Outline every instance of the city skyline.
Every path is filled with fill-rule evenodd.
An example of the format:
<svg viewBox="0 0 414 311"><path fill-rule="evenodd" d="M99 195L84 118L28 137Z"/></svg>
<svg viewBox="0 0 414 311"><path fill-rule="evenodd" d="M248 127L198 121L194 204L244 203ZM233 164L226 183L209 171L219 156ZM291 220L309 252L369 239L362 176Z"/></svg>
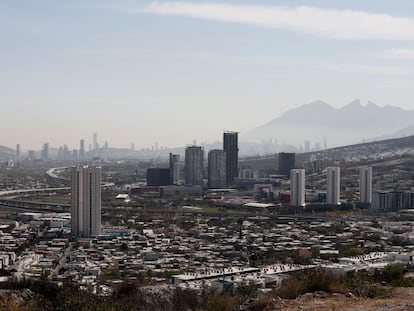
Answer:
<svg viewBox="0 0 414 311"><path fill-rule="evenodd" d="M6 0L1 3L0 35L4 44L0 55L4 62L0 75L1 85L2 120L0 130L9 133L0 144L13 147L18 142L26 151L46 142L55 147L61 140L74 147L85 134L97 132L116 147L134 145L138 147L149 146L157 141L164 146L179 146L193 140L214 141L217 136L217 128L234 130L243 133L266 122L292 108L320 99L330 103L338 109L358 96L364 103L371 99L380 106L395 105L407 109L412 108L413 91L410 83L414 70L414 28L413 3L407 0L390 3L386 1L292 1L288 3L282 1L170 2L135 1L65 1L17 2ZM236 110L238 118L229 118Z"/></svg>

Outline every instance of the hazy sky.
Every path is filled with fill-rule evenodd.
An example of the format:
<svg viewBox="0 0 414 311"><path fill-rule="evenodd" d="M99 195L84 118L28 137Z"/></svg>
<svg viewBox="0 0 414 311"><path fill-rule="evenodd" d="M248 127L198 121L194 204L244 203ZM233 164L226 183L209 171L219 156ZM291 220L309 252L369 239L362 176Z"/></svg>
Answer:
<svg viewBox="0 0 414 311"><path fill-rule="evenodd" d="M372 100L381 106L394 105L409 109L414 108L414 0L280 1L195 1L179 2L80 0L1 0L0 5L0 132L0 144L14 147L17 142L24 148L39 148L44 141L56 146L67 144L72 148L78 146L79 139L84 138L89 145L93 132L97 131L101 145L106 139L110 146L128 147L132 141L138 147L150 146L157 140L160 145L175 146L191 143L193 139L208 141L221 140L222 130L236 130L242 133L279 116L288 109L319 99L339 108L358 97L363 103Z"/></svg>

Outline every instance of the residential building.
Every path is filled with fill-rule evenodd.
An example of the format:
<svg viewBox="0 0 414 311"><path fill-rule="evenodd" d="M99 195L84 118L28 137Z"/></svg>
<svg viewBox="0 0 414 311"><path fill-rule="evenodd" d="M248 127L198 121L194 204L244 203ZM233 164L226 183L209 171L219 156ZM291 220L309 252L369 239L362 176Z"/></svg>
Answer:
<svg viewBox="0 0 414 311"><path fill-rule="evenodd" d="M85 144L84 139L81 139L80 142L79 157L81 159L83 159L85 155Z"/></svg>
<svg viewBox="0 0 414 311"><path fill-rule="evenodd" d="M204 149L199 146L188 146L185 151L185 185L196 185L203 186L203 173L204 153Z"/></svg>
<svg viewBox="0 0 414 311"><path fill-rule="evenodd" d="M169 160L170 180L169 184L171 185L180 183L179 182L179 171L180 167L181 166L177 165L180 161L180 155L178 154L174 154L170 153L169 156Z"/></svg>
<svg viewBox="0 0 414 311"><path fill-rule="evenodd" d="M41 153L41 159L45 161L49 159L49 145L48 143L44 143L43 146Z"/></svg>
<svg viewBox="0 0 414 311"><path fill-rule="evenodd" d="M366 167L360 167L359 170L360 190L360 202L363 203L372 203L372 167L368 166L364 166Z"/></svg>
<svg viewBox="0 0 414 311"><path fill-rule="evenodd" d="M339 205L340 203L340 167L328 167L327 170L327 193L326 200L327 204L332 205Z"/></svg>
<svg viewBox="0 0 414 311"><path fill-rule="evenodd" d="M208 154L208 188L225 188L227 184L226 175L226 153L222 150L214 149L216 150L210 150Z"/></svg>
<svg viewBox="0 0 414 311"><path fill-rule="evenodd" d="M290 205L293 206L299 207L300 206L304 207L305 205L305 170L303 169L292 169L290 172L290 182L291 192L290 201Z"/></svg>
<svg viewBox="0 0 414 311"><path fill-rule="evenodd" d="M71 169L71 229L72 235L80 237L87 237L100 235L101 229L101 168L99 167L78 166Z"/></svg>

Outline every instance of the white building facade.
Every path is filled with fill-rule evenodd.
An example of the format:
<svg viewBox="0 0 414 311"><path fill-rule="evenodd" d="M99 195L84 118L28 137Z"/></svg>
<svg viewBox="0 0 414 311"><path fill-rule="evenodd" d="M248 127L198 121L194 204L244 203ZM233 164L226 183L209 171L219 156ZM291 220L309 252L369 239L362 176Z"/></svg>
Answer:
<svg viewBox="0 0 414 311"><path fill-rule="evenodd" d="M101 168L99 167L78 166L71 169L71 230L73 236L83 237L98 236L101 232Z"/></svg>
<svg viewBox="0 0 414 311"><path fill-rule="evenodd" d="M290 205L292 206L296 206L296 207L300 206L304 207L305 205L305 170L303 169L292 169L290 172L290 186L291 190Z"/></svg>

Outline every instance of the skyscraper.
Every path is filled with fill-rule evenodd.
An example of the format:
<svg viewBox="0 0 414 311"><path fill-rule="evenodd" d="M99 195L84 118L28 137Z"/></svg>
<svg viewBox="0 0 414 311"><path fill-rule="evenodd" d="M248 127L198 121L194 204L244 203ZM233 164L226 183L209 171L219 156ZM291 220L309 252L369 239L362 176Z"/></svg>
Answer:
<svg viewBox="0 0 414 311"><path fill-rule="evenodd" d="M310 152L310 141L308 140L306 140L304 144L304 152L306 153Z"/></svg>
<svg viewBox="0 0 414 311"><path fill-rule="evenodd" d="M222 150L210 150L208 154L208 188L226 188L226 153Z"/></svg>
<svg viewBox="0 0 414 311"><path fill-rule="evenodd" d="M290 186L291 190L290 205L293 206L299 207L300 206L305 206L305 170L303 169L292 169L290 173Z"/></svg>
<svg viewBox="0 0 414 311"><path fill-rule="evenodd" d="M177 184L179 179L179 173L178 171L180 168L178 164L180 160L180 155L178 154L174 154L170 153L169 156L169 161L170 179L170 184Z"/></svg>
<svg viewBox="0 0 414 311"><path fill-rule="evenodd" d="M340 168L338 167L328 167L327 170L327 195L326 200L327 204L334 205L339 205L340 203Z"/></svg>
<svg viewBox="0 0 414 311"><path fill-rule="evenodd" d="M223 149L225 153L226 157L226 183L228 187L233 183L235 178L238 177L238 132L223 132Z"/></svg>
<svg viewBox="0 0 414 311"><path fill-rule="evenodd" d="M95 132L93 135L93 148L94 150L99 148L97 133Z"/></svg>
<svg viewBox="0 0 414 311"><path fill-rule="evenodd" d="M365 167L361 167L359 168L360 188L360 202L363 203L372 203L372 167L366 166Z"/></svg>
<svg viewBox="0 0 414 311"><path fill-rule="evenodd" d="M196 185L203 186L203 171L204 151L202 147L196 146L188 146L185 151L185 184L190 185Z"/></svg>
<svg viewBox="0 0 414 311"><path fill-rule="evenodd" d="M20 144L17 144L16 147L16 160L19 160L20 158Z"/></svg>
<svg viewBox="0 0 414 311"><path fill-rule="evenodd" d="M44 160L44 161L49 159L49 145L48 143L44 143L43 146L41 153L41 159Z"/></svg>
<svg viewBox="0 0 414 311"><path fill-rule="evenodd" d="M285 153L283 152L278 154L280 155L278 156L279 160L279 173L288 177L291 171L291 170L295 168L295 153Z"/></svg>
<svg viewBox="0 0 414 311"><path fill-rule="evenodd" d="M79 157L81 159L83 159L85 155L85 144L84 139L81 139L80 142Z"/></svg>
<svg viewBox="0 0 414 311"><path fill-rule="evenodd" d="M99 167L78 166L71 169L71 229L72 235L84 237L96 236L100 234L101 230L101 168Z"/></svg>

